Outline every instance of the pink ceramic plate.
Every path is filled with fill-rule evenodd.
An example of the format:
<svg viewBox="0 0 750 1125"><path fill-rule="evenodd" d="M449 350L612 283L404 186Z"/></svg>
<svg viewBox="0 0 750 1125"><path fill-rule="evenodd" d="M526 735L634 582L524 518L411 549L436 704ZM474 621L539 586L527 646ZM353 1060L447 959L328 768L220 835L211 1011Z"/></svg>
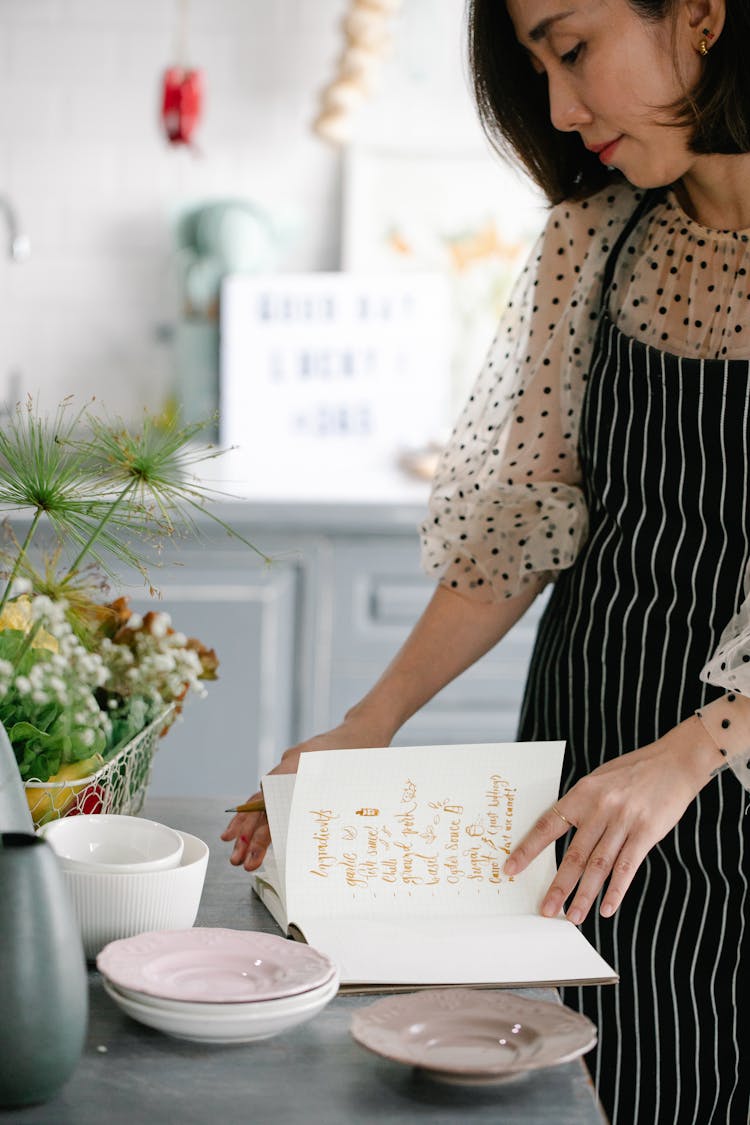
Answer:
<svg viewBox="0 0 750 1125"><path fill-rule="evenodd" d="M305 992L329 981L336 968L329 959L308 946L271 934L212 928L196 928L187 930L151 932L109 943L97 956L97 967L103 975L115 984L134 991L176 1000L216 1003L238 1003L276 999Z"/></svg>
<svg viewBox="0 0 750 1125"><path fill-rule="evenodd" d="M422 1069L438 1080L462 1084L494 1084L515 1078L528 1071L569 1061L590 1049L596 1044L596 1028L588 1019L560 1004L526 999L510 992L466 989L441 989L385 998L356 1013L351 1023L351 1033L355 1040L368 1049L391 1060Z"/></svg>

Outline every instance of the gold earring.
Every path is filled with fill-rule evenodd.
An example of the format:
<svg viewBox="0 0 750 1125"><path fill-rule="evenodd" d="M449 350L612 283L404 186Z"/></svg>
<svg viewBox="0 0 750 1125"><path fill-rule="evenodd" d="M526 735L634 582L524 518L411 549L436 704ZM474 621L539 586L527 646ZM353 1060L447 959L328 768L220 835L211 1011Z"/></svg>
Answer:
<svg viewBox="0 0 750 1125"><path fill-rule="evenodd" d="M702 33L703 37L699 43L698 50L701 56L704 57L708 54L709 48L709 41L713 39L714 35L709 28L703 28Z"/></svg>

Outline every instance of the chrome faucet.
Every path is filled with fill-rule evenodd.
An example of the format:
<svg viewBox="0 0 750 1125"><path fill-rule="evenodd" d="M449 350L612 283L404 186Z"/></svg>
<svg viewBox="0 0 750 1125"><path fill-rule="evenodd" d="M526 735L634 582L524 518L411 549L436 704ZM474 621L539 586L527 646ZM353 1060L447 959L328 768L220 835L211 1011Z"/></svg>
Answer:
<svg viewBox="0 0 750 1125"><path fill-rule="evenodd" d="M8 196L0 193L0 211L4 215L8 231L8 255L12 261L19 263L27 260L31 253L31 245L29 237L20 231L16 212Z"/></svg>

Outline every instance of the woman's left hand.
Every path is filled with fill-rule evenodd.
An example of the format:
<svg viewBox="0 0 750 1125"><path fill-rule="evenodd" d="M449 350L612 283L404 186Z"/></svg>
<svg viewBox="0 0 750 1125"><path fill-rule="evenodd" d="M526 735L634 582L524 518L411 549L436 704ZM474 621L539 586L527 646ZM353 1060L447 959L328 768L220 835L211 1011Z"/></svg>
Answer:
<svg viewBox="0 0 750 1125"><path fill-rule="evenodd" d="M543 916L556 917L571 894L576 891L565 917L578 925L586 916L608 878L609 882L599 913L606 918L616 911L648 851L676 825L690 803L725 761L698 718L692 716L653 743L603 764L578 782L543 815L510 855L503 870L508 875L517 875L546 847L574 827L574 834L540 908Z"/></svg>

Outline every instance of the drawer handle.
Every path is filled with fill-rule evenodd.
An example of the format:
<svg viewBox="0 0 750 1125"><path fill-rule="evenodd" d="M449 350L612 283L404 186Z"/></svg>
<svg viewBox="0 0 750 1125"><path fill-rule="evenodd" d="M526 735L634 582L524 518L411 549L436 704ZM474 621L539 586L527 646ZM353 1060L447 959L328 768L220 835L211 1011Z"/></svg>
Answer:
<svg viewBox="0 0 750 1125"><path fill-rule="evenodd" d="M372 621L384 625L413 625L426 606L433 592L433 587L425 583L379 583L370 591L369 606L369 616Z"/></svg>

